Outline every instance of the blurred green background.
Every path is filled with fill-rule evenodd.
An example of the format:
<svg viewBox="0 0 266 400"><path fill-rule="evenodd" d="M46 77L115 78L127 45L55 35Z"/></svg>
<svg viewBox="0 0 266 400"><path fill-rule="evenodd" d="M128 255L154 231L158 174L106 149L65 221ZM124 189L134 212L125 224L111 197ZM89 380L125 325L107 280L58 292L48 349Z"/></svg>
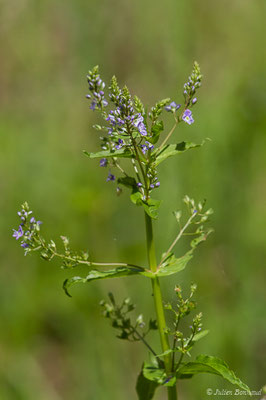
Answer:
<svg viewBox="0 0 266 400"><path fill-rule="evenodd" d="M265 383L265 243L266 209L265 159L266 155L265 118L266 94L265 19L266 3L262 0L151 1L105 0L98 2L78 0L42 0L2 0L0 6L1 59L0 68L0 183L1 187L0 206L1 263L0 278L0 400L115 400L136 399L135 381L143 359L149 357L141 344L132 344L116 339L115 332L101 316L99 302L111 289L119 300L129 296L148 319L152 305L150 281L135 277L100 282L73 288L73 299L65 296L61 288L63 280L72 273L61 270L56 262L47 263L34 256L26 258L12 236L12 228L18 225L17 211L23 201L28 200L36 216L44 222L42 229L46 237L56 239L62 234L70 236L75 249L89 249L95 259L146 263L143 212L129 203L127 193L117 199L114 183L105 183L106 171L98 167L98 163L83 156L82 149L93 151L99 148L98 133L90 127L99 118L88 109L86 73L95 63L100 65L102 75L107 82L116 73L121 85L125 83L151 107L157 100L170 96L178 102L182 99L182 89L195 59L201 64L204 80L194 112L195 124L190 127L182 123L175 135L176 141L189 140L199 142L208 136L212 140L203 147L170 161L161 167L159 174L162 184L156 195L163 200L160 219L155 225L158 255L165 249L177 228L171 212L181 206L183 196L187 194L200 200L206 197L215 211L212 221L215 232L197 252L187 269L175 277L162 281L166 300L174 301L173 287L176 282L187 288L192 280L198 283L197 302L204 315L204 325L212 332L194 349L194 356L202 352L223 358L253 390L259 390ZM201 375L180 385L180 399L207 399L206 388L234 389L218 377ZM159 388L156 400L165 399L165 392ZM156 334L150 339L157 350L159 346ZM181 255L184 248L178 247L176 253Z"/></svg>

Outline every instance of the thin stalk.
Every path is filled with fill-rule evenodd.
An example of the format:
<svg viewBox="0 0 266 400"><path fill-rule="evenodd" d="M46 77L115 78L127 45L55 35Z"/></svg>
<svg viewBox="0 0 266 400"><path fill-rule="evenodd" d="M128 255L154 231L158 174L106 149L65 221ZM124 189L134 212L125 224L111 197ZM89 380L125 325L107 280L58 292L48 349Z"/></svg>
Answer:
<svg viewBox="0 0 266 400"><path fill-rule="evenodd" d="M180 231L173 242L169 248L166 252L165 255L158 266L158 270L162 264L165 260L176 244L181 237L184 233L184 232L190 224L192 220L195 216L197 214L192 214L190 218L189 218L187 222L184 226Z"/></svg>
<svg viewBox="0 0 266 400"><path fill-rule="evenodd" d="M179 119L176 118L174 114L175 122L175 124L174 125L164 140L159 147L159 149L160 151L162 147L166 144L168 140L171 136L178 124L179 120Z"/></svg>
<svg viewBox="0 0 266 400"><path fill-rule="evenodd" d="M141 334L133 327L132 329L134 332L138 337L147 347L156 358L157 356L156 352L151 348L151 347Z"/></svg>
<svg viewBox="0 0 266 400"><path fill-rule="evenodd" d="M173 342L172 348L173 352L172 359L172 370L174 370L175 364L175 350L177 339L177 338L175 335ZM175 331L177 331L180 320L180 316L178 316L178 319L175 325Z"/></svg>
<svg viewBox="0 0 266 400"><path fill-rule="evenodd" d="M163 149L162 148L167 142L173 133L178 124L178 123L182 121L182 116L184 112L187 108L190 102L190 98L186 103L181 113L177 118L175 114L174 115L175 123L174 125L164 140L159 147L159 150Z"/></svg>
<svg viewBox="0 0 266 400"><path fill-rule="evenodd" d="M65 256L64 254L56 253L58 252L53 252L54 257L55 256L66 260L75 262L79 264L84 264L90 266L96 266L103 267L107 266L116 267L130 267L145 271L145 268L138 266L134 264L126 263L119 263L121 262L115 263L102 263L90 261L82 260L78 260L69 256Z"/></svg>
<svg viewBox="0 0 266 400"><path fill-rule="evenodd" d="M168 336L166 332L166 326L162 296L159 279L156 275L152 280L152 285L154 300L155 307L160 338L161 343L162 351L165 352L170 349L169 341ZM150 269L155 273L157 269L157 264L155 250L155 246L153 234L153 230L151 217L145 213L146 232L147 250L148 260ZM170 374L172 371L172 365L171 354L164 355L164 360L166 373ZM168 391L168 400L177 400L176 386L166 388Z"/></svg>
<svg viewBox="0 0 266 400"><path fill-rule="evenodd" d="M147 187L146 176L144 171L143 166L140 159L139 154L138 148L136 144L136 142L131 131L129 124L127 124L127 130L130 136L131 140L132 143L135 151L136 161L137 159L143 178L143 179L145 183L146 189Z"/></svg>

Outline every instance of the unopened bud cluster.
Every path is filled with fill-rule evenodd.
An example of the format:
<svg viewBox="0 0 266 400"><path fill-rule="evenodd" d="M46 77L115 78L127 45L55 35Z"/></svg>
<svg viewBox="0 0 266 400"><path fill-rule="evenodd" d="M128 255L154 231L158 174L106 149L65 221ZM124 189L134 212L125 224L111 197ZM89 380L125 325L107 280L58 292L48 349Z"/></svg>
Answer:
<svg viewBox="0 0 266 400"><path fill-rule="evenodd" d="M144 331L146 325L143 318L143 315L141 314L136 318L134 324L131 320L129 313L135 309L135 306L128 297L119 306L116 302L114 297L112 293L109 293L108 295L110 302L103 300L99 303L103 309L103 313L104 317L110 319L112 327L118 330L119 332L118 338L131 341L137 341L141 340L148 334L150 330L154 330L157 329L157 325L156 320L150 320L148 326Z"/></svg>

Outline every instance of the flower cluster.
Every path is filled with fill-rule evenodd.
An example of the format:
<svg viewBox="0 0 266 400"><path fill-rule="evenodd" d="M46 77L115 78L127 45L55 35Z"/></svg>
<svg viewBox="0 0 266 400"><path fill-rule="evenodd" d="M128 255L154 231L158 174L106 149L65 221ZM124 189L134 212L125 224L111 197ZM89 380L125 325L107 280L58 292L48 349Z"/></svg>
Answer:
<svg viewBox="0 0 266 400"><path fill-rule="evenodd" d="M29 210L29 205L25 202L22 206L22 210L18 212L18 216L19 216L21 221L19 226L17 230L13 229L13 237L17 240L21 239L21 247L25 248L26 253L29 251L30 247L33 247L33 243L40 230L41 221L36 221L36 220L32 215L32 211Z"/></svg>
<svg viewBox="0 0 266 400"><path fill-rule="evenodd" d="M164 99L156 103L148 113L138 96L132 97L127 87L120 88L117 81L116 77L113 77L109 86L108 103L105 99L104 89L105 85L100 77L98 67L94 67L88 74L89 89L92 94L87 96L91 99L91 109L100 111L105 122L102 126L98 125L93 126L98 130L106 132L106 135L100 136L102 152L94 153L93 157L100 157L100 167L108 167L109 170L106 179L107 182L117 182L126 186L132 188L133 192L137 189L141 195L141 200L146 201L149 199L151 191L160 186L157 175L156 164L156 157L162 150L166 151L164 146L173 132L178 123L182 121L190 125L194 122L190 108L198 100L192 96L200 85L201 77L199 66L195 63L192 73L185 85L185 105L182 111L179 111L182 105L168 98ZM163 111L166 111L173 114L175 121L175 126L163 141L156 150L156 144L159 140L164 128L163 121L159 119ZM129 176L121 160L130 159L134 170L135 176ZM112 172L113 168L119 169L119 172L123 174L123 178L118 177ZM117 193L121 194L121 190L118 186ZM133 203L135 200L135 196L133 196Z"/></svg>
<svg viewBox="0 0 266 400"><path fill-rule="evenodd" d="M184 85L184 92L183 92L185 99L187 105L191 103L191 105L193 105L197 102L197 98L193 97L196 92L196 91L201 85L202 76L200 70L199 64L195 61L193 68L193 70L186 83Z"/></svg>
<svg viewBox="0 0 266 400"><path fill-rule="evenodd" d="M103 315L110 320L112 326L119 331L119 335L117 337L120 339L132 341L138 341L143 340L146 335L152 330L157 330L157 324L156 320L150 319L147 328L141 313L135 320L133 323L129 315L135 308L135 306L128 297L123 301L121 305L117 304L114 297L112 293L108 293L110 304L104 300L101 301L100 304L103 309Z"/></svg>
<svg viewBox="0 0 266 400"><path fill-rule="evenodd" d="M196 284L192 284L190 290L190 295L186 298L183 297L181 288L179 285L175 287L175 292L177 296L177 303L175 308L169 303L165 304L165 308L170 311L174 314L174 330L167 329L169 334L173 335L174 339L174 343L173 350L182 353L176 366L177 369L186 353L189 355L189 352L197 340L206 335L208 331L201 332L202 328L202 313L197 314L192 321L192 325L189 326L191 332L189 336L185 337L183 333L179 329L180 321L184 318L188 316L196 307L196 303L192 299L197 287Z"/></svg>
<svg viewBox="0 0 266 400"><path fill-rule="evenodd" d="M96 66L88 73L87 78L89 86L89 91L92 93L85 96L92 101L90 107L92 110L99 109L101 110L108 105L108 103L104 96L104 92L105 84L100 77L98 71L98 66Z"/></svg>
<svg viewBox="0 0 266 400"><path fill-rule="evenodd" d="M132 100L127 88L124 88L123 91L119 91L119 93L115 97L115 101L116 109L110 111L106 119L112 127L108 129L108 134L112 135L121 135L130 136L130 131L138 131L139 134L143 136L147 136L147 129L144 123L144 119L141 113L136 113L134 109ZM113 99L115 94L111 93L109 98Z"/></svg>

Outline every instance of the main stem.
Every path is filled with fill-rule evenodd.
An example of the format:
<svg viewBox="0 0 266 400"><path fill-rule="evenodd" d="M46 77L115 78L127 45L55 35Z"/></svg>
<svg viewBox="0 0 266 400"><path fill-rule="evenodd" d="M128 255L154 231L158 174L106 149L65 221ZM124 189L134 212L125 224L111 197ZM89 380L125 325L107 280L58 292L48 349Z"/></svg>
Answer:
<svg viewBox="0 0 266 400"><path fill-rule="evenodd" d="M157 319L158 327L160 338L161 343L162 351L165 352L170 349L170 347L167 333L166 332L166 326L162 296L159 279L156 275L152 280L152 286ZM152 271L156 272L157 268L157 264L155 250L155 246L153 234L153 230L151 217L145 213L146 232L147 250L149 266ZM164 356L165 369L168 374L171 374L172 370L172 364L171 353ZM177 400L176 386L168 387L168 400Z"/></svg>

